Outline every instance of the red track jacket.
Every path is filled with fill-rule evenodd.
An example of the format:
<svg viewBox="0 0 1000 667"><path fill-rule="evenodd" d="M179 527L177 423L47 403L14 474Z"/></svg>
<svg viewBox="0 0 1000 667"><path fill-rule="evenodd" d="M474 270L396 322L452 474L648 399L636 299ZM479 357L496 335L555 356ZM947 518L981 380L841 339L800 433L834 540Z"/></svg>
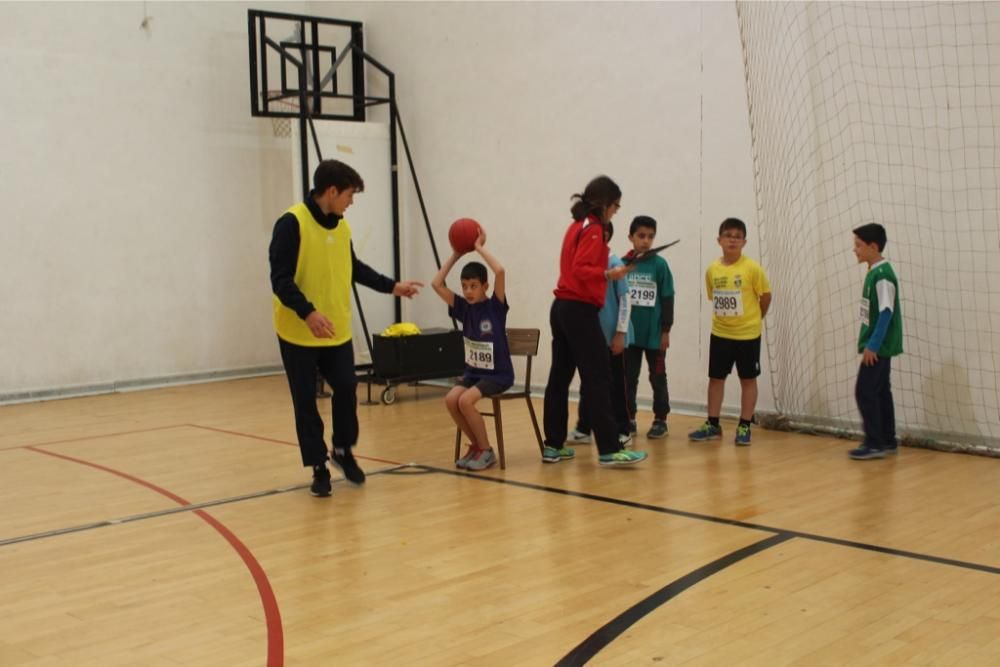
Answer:
<svg viewBox="0 0 1000 667"><path fill-rule="evenodd" d="M592 304L599 308L603 306L607 285L605 274L608 266L609 249L604 240L603 225L596 217L591 216L584 220L574 221L568 228L563 241L560 259L560 274L554 294L558 298L579 301Z"/></svg>

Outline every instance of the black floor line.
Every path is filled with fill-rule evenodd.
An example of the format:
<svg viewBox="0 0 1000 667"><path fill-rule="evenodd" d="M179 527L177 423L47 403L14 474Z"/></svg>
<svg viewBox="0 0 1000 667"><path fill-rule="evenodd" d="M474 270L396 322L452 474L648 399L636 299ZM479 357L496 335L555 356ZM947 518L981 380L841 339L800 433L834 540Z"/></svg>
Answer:
<svg viewBox="0 0 1000 667"><path fill-rule="evenodd" d="M842 546L994 574L1000 574L1000 567L947 558L838 538L779 528L693 512L664 507L531 483L487 476L414 463L408 463L374 471L367 474L405 474L406 469L445 474L591 500L627 507L709 522L778 534ZM308 486L303 484L185 506L172 507L162 510L9 538L0 539L0 548L14 544L74 533L178 513L300 490Z"/></svg>
<svg viewBox="0 0 1000 667"><path fill-rule="evenodd" d="M929 562L993 574L1000 574L1000 567L965 561L887 547L851 540L780 528L682 510L625 500L584 492L568 490L531 483L430 466L418 466L444 474L459 476L486 482L505 484L518 487L591 500L627 507L709 522L790 536L815 541Z"/></svg>
<svg viewBox="0 0 1000 667"><path fill-rule="evenodd" d="M203 509L302 490L309 487L309 483L277 488L232 497L212 500L180 506L174 506L160 510L100 521L3 539L0 539L0 548L16 544L107 527ZM395 466L391 468L377 470L367 473L368 475L387 474L394 472L407 466ZM346 483L345 479L333 479L332 483L337 484Z"/></svg>
<svg viewBox="0 0 1000 667"><path fill-rule="evenodd" d="M641 619L691 587L726 568L751 556L793 538L791 534L777 534L723 556L675 580L637 603L594 632L556 663L556 667L573 667L586 664L590 660L600 651L620 636Z"/></svg>
<svg viewBox="0 0 1000 667"><path fill-rule="evenodd" d="M427 468L414 463L410 463L408 464L403 464L393 468L382 471L382 474L407 476L424 475L436 474L437 470Z"/></svg>

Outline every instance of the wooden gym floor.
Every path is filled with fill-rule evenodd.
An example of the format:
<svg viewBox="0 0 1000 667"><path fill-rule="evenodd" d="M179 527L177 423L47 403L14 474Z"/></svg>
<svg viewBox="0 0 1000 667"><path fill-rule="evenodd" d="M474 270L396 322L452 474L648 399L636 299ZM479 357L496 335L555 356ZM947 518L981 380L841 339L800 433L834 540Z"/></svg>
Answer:
<svg viewBox="0 0 1000 667"><path fill-rule="evenodd" d="M362 488L335 481L333 497L319 500L308 494L309 473L300 467L285 379L272 377L0 407L0 665L537 665L1000 665L1000 460L912 449L883 461L849 462L846 441L755 429L752 448L734 448L730 423L723 442L692 444L683 435L700 420L672 414L668 439L640 444L652 457L632 469L599 468L593 446L579 446L576 461L542 465L523 405L505 404L508 469L467 475L452 467L453 428L442 404L442 388L401 388L396 405L359 406L362 434L357 452L370 477ZM649 414L639 415L640 432L649 426Z"/></svg>

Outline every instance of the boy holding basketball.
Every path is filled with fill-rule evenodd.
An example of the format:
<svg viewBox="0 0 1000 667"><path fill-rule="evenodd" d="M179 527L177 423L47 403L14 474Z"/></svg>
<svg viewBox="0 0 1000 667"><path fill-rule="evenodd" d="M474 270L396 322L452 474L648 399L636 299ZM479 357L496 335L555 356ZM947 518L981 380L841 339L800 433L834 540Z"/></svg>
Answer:
<svg viewBox="0 0 1000 667"><path fill-rule="evenodd" d="M766 274L757 262L741 254L746 242L746 227L743 221L735 218L728 218L720 224L718 240L724 255L712 263L706 271L705 277L708 300L713 302L712 332L710 338L708 404L708 417L705 423L689 434L689 440L702 441L721 438L722 431L719 419L724 396L725 382L735 363L740 381L741 391L741 412L735 438L736 446L749 446L751 442L750 424L753 418L758 391L756 378L760 375L760 356L762 321L771 304L771 290Z"/></svg>
<svg viewBox="0 0 1000 667"><path fill-rule="evenodd" d="M461 272L462 295L457 294L445 286L445 278L464 252L455 249L431 282L434 290L449 307L449 315L462 322L466 357L466 369L462 379L447 394L445 402L450 415L458 427L471 440L466 453L455 462L457 467L475 471L486 469L496 464L497 458L490 444L484 420L475 405L480 399L505 392L514 382L513 367L507 341L506 326L508 307L505 292L505 269L485 247L486 233L480 228L472 249L478 252L495 275L493 295L488 297L489 282L486 266L474 261L465 265ZM458 247L462 247L460 240L452 239Z"/></svg>
<svg viewBox="0 0 1000 667"><path fill-rule="evenodd" d="M665 353L669 345L669 334L674 320L674 285L671 271L665 259L656 254L641 257L651 249L657 230L657 221L650 216L636 216L630 225L628 237L634 248L625 258L642 257L636 260L636 269L628 275L629 297L631 304L631 321L634 332L634 342L625 350L626 360L629 412L634 418L637 408L638 380L644 356L649 370L649 381L653 391L653 405L654 419L646 436L652 440L667 436L667 416L670 412L669 393L665 368ZM633 420L630 424L630 431L635 434L636 428Z"/></svg>
<svg viewBox="0 0 1000 667"><path fill-rule="evenodd" d="M869 223L854 229L854 253L859 263L867 263L868 271L865 278L860 308L861 323L858 340L858 351L862 356L855 391L857 404L862 417L865 437L861 445L849 452L850 458L857 460L877 459L897 452L893 399L890 382L891 358L902 353L902 328L898 280L891 265L881 256L887 241L885 228L877 223Z"/></svg>

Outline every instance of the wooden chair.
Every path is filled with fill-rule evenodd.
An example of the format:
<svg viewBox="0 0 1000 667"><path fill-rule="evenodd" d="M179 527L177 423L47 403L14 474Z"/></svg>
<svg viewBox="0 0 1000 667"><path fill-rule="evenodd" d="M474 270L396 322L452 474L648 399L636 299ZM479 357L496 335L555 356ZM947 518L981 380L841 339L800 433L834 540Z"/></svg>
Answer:
<svg viewBox="0 0 1000 667"><path fill-rule="evenodd" d="M498 454L501 469L505 469L505 457L501 405L503 401L522 398L526 401L540 453L544 447L542 438L530 395L532 358L537 354L540 335L540 329L518 329L508 328L506 333L510 352L512 357L524 356L526 360L526 368L524 388L518 391L514 387L503 393L488 398L492 401L492 412L479 412L485 417L494 417ZM460 457L462 431L456 428L455 453L455 461Z"/></svg>

